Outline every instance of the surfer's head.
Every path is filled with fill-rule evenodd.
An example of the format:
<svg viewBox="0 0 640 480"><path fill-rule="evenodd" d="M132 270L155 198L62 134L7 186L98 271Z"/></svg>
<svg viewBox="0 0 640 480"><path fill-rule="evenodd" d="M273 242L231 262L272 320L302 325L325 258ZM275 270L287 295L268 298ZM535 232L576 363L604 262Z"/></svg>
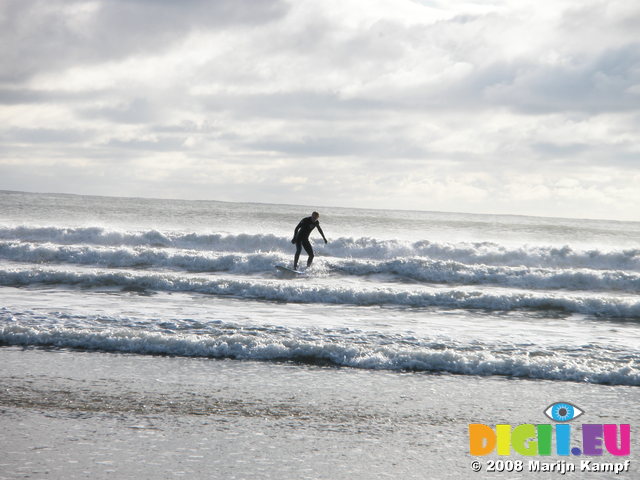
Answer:
<svg viewBox="0 0 640 480"><path fill-rule="evenodd" d="M314 211L311 216L314 221L318 220L319 216L320 216L318 212Z"/></svg>

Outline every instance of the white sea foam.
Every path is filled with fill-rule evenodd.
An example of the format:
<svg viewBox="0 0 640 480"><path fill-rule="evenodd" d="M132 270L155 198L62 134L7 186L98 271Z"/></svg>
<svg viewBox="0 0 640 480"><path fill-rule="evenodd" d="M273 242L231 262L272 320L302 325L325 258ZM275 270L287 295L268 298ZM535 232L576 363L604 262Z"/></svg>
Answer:
<svg viewBox="0 0 640 480"><path fill-rule="evenodd" d="M452 261L468 264L477 264L511 266L578 268L613 270L640 271L640 249L616 250L578 250L567 246L559 248L535 245L513 248L490 242L462 243L443 243L427 241L407 242L396 240L380 240L373 238L342 238L333 239L328 245L320 245L318 249L322 255L340 258L383 260L399 258L424 257L434 260ZM3 226L0 230L0 240L13 240L22 242L53 243L64 245L88 245L142 247L158 247L241 253L276 252L290 255L292 248L289 237L281 237L270 234L242 234L236 235L192 233L151 230L139 232L116 231L98 227L71 228L47 227Z"/></svg>
<svg viewBox="0 0 640 480"><path fill-rule="evenodd" d="M242 234L236 235L214 234L203 234L152 230L137 232L110 230L100 227L85 227L71 228L49 227L4 226L0 228L0 239L30 242L47 242L65 245L80 244L85 244L109 246L139 246L166 247L193 249L202 249L214 251L254 252L259 251L283 251L292 249L290 240L270 234Z"/></svg>
<svg viewBox="0 0 640 480"><path fill-rule="evenodd" d="M559 289L572 290L640 292L640 274L632 272L578 268L548 268L521 266L496 266L481 264L469 264L453 261L434 260L422 257L380 261L356 260L328 262L329 270L352 275L370 275L374 274L391 275L399 278L431 283L478 285L488 284L508 287L532 289Z"/></svg>
<svg viewBox="0 0 640 480"><path fill-rule="evenodd" d="M272 252L248 254L238 253L221 253L193 250L182 250L148 247L98 247L87 245L59 245L48 243L37 244L12 241L13 242L0 242L0 258L12 261L38 264L49 263L61 263L83 265L92 265L113 268L160 268L177 269L194 272L232 271L238 273L261 273L272 270L275 263L280 263L290 260L291 256Z"/></svg>
<svg viewBox="0 0 640 480"><path fill-rule="evenodd" d="M183 275L153 272L144 273L108 270L98 270L87 272L68 271L40 268L25 269L0 269L0 286L26 286L42 284L55 285L71 285L86 288L114 287L123 289L176 292L189 292L216 295L226 295L242 298L304 303L323 303L353 305L394 305L416 307L434 307L509 311L519 309L547 310L552 309L568 312L607 317L640 317L640 301L635 297L623 297L598 294L569 294L565 292L530 292L517 290L496 292L490 290L444 289L399 285L395 287L371 285L362 286L350 284L295 282L259 279L251 280Z"/></svg>
<svg viewBox="0 0 640 480"><path fill-rule="evenodd" d="M433 283L477 285L485 284L516 288L545 289L640 292L640 273L632 272L575 268L555 268L496 266L480 264L466 264L455 261L435 260L423 257L411 257L387 260L345 259L326 257L315 271L317 275L336 275L363 276L377 274L387 275L397 279ZM106 247L86 245L60 245L49 243L29 243L13 241L0 241L0 257L15 262L42 263L61 263L122 268L140 268L181 270L191 272L228 272L246 274L262 274L272 271L275 263L289 263L292 255L276 252L254 253L223 253L195 250L182 250L148 247Z"/></svg>
<svg viewBox="0 0 640 480"><path fill-rule="evenodd" d="M163 354L183 356L280 361L284 360L318 364L329 364L356 368L444 372L467 375L497 375L618 385L640 385L640 370L626 358L617 358L618 353L601 349L592 349L564 354L560 351L546 355L529 355L524 347L512 348L498 345L481 347L462 344L445 344L399 338L361 335L354 338L347 334L335 335L335 332L310 331L297 332L280 328L276 331L263 330L247 332L242 329L212 329L208 332L198 334L151 331L129 328L92 329L56 327L52 328L24 326L7 321L0 329L0 345L49 346L142 354Z"/></svg>

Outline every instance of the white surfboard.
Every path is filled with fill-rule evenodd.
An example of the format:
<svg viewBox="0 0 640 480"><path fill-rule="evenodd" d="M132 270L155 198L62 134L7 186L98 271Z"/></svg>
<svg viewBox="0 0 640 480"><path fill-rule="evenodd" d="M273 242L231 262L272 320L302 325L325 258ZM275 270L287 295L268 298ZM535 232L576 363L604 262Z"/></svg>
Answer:
<svg viewBox="0 0 640 480"><path fill-rule="evenodd" d="M287 276L293 277L300 276L304 275L304 272L303 272L289 268L285 266L279 265L275 265L276 270L281 273Z"/></svg>

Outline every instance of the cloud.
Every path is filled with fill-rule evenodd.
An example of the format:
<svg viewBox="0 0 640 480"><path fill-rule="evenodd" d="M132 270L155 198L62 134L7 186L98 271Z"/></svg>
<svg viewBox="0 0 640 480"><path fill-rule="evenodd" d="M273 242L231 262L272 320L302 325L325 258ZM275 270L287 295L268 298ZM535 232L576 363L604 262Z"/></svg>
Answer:
<svg viewBox="0 0 640 480"><path fill-rule="evenodd" d="M67 192L179 197L364 206L587 216L607 205L610 217L633 217L634 185L640 165L637 131L640 126L640 44L637 38L640 6L622 1L423 2L399 0L392 9L386 1L189 0L182 2L139 0L6 0L0 6L0 189L33 190L48 184Z"/></svg>
<svg viewBox="0 0 640 480"><path fill-rule="evenodd" d="M89 131L82 131L59 129L52 128L48 129L40 128L33 129L21 128L16 128L0 132L0 139L4 142L12 142L29 145L34 144L45 144L56 143L67 144L91 139L94 135Z"/></svg>
<svg viewBox="0 0 640 480"><path fill-rule="evenodd" d="M0 81L13 81L24 80L32 75L53 69L60 69L81 63L96 63L116 60L135 55L161 51L183 38L190 30L236 26L249 26L275 20L286 13L287 5L278 0L185 0L178 2L169 1L135 0L86 1L82 0L7 0L0 5L0 41L3 46L0 55L1 72Z"/></svg>
<svg viewBox="0 0 640 480"><path fill-rule="evenodd" d="M640 43L635 43L601 53L598 57L575 61L570 64L551 65L525 64L510 68L511 74L500 83L485 87L485 97L489 102L529 113L537 113L583 111L595 114L616 111L636 111L638 96L633 93L633 86L640 82Z"/></svg>
<svg viewBox="0 0 640 480"><path fill-rule="evenodd" d="M110 105L87 108L79 112L82 116L89 119L96 118L104 119L112 122L130 124L143 124L150 123L156 118L153 105L146 98L134 98L129 101L122 102L116 105Z"/></svg>

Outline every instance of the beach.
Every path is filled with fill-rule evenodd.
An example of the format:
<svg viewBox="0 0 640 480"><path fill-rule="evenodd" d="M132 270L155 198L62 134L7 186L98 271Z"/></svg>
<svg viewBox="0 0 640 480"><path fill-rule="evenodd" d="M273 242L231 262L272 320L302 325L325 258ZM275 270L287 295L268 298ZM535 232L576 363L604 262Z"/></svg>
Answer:
<svg viewBox="0 0 640 480"><path fill-rule="evenodd" d="M470 469L474 457L468 456L468 423L543 423L542 411L551 398L576 398L593 422L639 422L636 388L480 377L385 372L279 363L161 357L7 347L0 349L3 385L0 402L2 424L0 478L354 478L488 478ZM497 478L527 478L531 474L494 473ZM557 474L536 474L534 478L556 478ZM639 474L636 465L626 479Z"/></svg>
<svg viewBox="0 0 640 480"><path fill-rule="evenodd" d="M0 478L363 478L555 478L560 474L584 479L585 472L531 471L529 461L576 466L584 459L611 464L631 460L630 468L615 477L637 477L637 390L640 385L640 250L640 224L631 222L330 208L320 209L327 245L312 236L316 256L312 266L294 278L279 275L275 265L292 266L292 230L309 209L301 206L117 198L0 192L4 208L0 222L0 451ZM554 432L564 421L572 430L569 454L554 435L549 454L529 456L502 445L482 456L471 455L469 425L549 425ZM577 456L584 424L631 425L630 455ZM569 402L579 415L573 420L550 417L549 406Z"/></svg>

